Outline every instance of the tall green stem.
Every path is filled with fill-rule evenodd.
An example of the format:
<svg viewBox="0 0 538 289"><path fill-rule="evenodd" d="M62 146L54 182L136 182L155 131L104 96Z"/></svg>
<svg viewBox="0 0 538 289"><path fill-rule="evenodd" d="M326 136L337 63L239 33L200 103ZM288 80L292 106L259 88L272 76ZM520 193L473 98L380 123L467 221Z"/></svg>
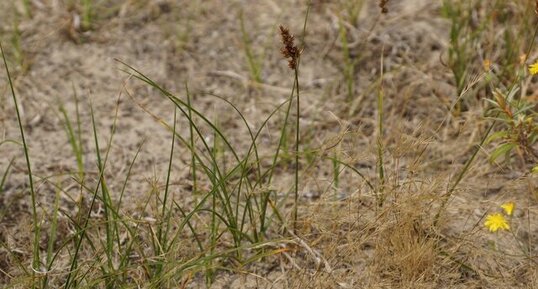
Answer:
<svg viewBox="0 0 538 289"><path fill-rule="evenodd" d="M40 259L39 256L39 243L40 239L39 237L40 233L39 230L40 228L38 222L36 206L36 194L35 192L28 147L25 136L23 127L19 108L11 76L8 67L7 62L3 48L0 42L0 52L1 52L12 95L14 103L23 146L26 163L27 166L29 183L31 196L32 208L33 227L34 233L33 248L32 275L34 276L36 270L39 270Z"/></svg>

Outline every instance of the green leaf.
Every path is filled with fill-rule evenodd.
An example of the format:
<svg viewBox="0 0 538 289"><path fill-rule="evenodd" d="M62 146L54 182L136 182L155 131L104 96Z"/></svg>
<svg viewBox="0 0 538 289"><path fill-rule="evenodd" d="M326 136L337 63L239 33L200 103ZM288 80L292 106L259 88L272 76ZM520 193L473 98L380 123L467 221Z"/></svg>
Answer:
<svg viewBox="0 0 538 289"><path fill-rule="evenodd" d="M485 144L488 144L495 140L506 137L508 135L508 131L499 131L492 134L486 139Z"/></svg>
<svg viewBox="0 0 538 289"><path fill-rule="evenodd" d="M501 145L494 150L490 157L490 162L494 162L498 157L502 155L507 154L514 148L516 147L516 144L512 143L505 143Z"/></svg>

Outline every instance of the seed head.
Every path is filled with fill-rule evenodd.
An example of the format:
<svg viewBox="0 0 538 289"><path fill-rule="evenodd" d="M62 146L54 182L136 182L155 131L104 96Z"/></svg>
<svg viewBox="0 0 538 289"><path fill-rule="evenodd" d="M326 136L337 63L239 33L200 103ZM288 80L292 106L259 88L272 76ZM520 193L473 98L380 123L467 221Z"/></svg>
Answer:
<svg viewBox="0 0 538 289"><path fill-rule="evenodd" d="M385 14L388 13L388 8L386 6L389 1L390 0L379 0L379 6L381 9L381 13ZM538 4L538 0L537 0L537 2Z"/></svg>
<svg viewBox="0 0 538 289"><path fill-rule="evenodd" d="M300 54L300 51L297 46L294 45L294 37L291 33L290 35L289 29L285 28L285 27L281 25L279 26L280 32L280 33L284 47L281 48L281 52L285 58L288 58L288 64L289 68L295 70L297 67L297 61Z"/></svg>

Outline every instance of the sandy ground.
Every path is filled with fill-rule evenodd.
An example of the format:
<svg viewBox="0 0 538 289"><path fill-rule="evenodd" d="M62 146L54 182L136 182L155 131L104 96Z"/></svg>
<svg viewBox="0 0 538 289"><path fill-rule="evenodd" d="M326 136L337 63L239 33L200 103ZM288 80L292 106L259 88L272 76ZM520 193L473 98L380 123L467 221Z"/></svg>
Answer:
<svg viewBox="0 0 538 289"><path fill-rule="evenodd" d="M140 201L148 195L153 183L163 184L166 176L171 138L170 133L154 116L170 123L174 110L172 104L153 89L129 76L120 60L134 67L180 97L185 97L185 85L193 94L193 104L232 135L231 141L243 150L248 148L247 132L233 109L206 93L218 94L238 106L251 126L257 128L271 111L288 97L293 83L293 74L280 54L279 23L300 36L306 7L302 1L103 1L103 11L113 11L112 15L100 14L92 31L76 31L73 21L77 11L69 11L62 1L35 1L33 18L14 15L23 8L6 1L0 3L0 36L11 65L37 186L39 207L44 210L54 204L55 184L63 186L62 206L66 211L75 210L79 192L68 173L76 170L76 162L66 134L59 106L64 105L71 119L75 119L75 94L79 102L83 134L85 167L90 177L96 178L95 147L92 135L90 103L94 110L101 148L105 152L116 112L118 118L107 167L111 190L118 194L137 148L141 150L125 193L127 211L140 215ZM300 80L303 98L301 121L304 149L313 149L328 155L333 154L330 143L340 136L344 139L337 147L342 158L353 161L369 177L376 177L376 89L371 89L384 67L385 133L387 178L395 194L421 205L424 198L441 194L467 159L486 125L479 108L465 112L460 121L451 121L447 107L457 94L450 71L442 63L448 44L449 23L439 15L439 1L415 0L389 1L389 14L380 16L376 3L366 4L356 26L348 26L350 55L356 59L354 100L346 101L342 45L339 40L338 15L345 13L337 2L319 0L314 2L308 23L305 48L301 61ZM243 288L242 281L257 289L274 283L276 288L306 288L306 283L311 288L391 288L384 273L394 268L384 268L380 240L390 240L390 231L398 227L398 219L387 218L385 233L369 239L362 233L374 223L367 221L372 204L363 181L347 170L342 173L339 188L332 188L331 161L316 159L301 171L302 218L312 224L304 234L312 245L325 253L336 273L318 276L308 260L298 265L308 272L302 275L298 269L260 265L258 275L221 273L212 288ZM423 271L426 279L417 278L424 287L494 288L497 279L510 286L532 286L534 272L517 271L526 262L519 259L502 262L490 256L491 241L496 240L511 252L517 250L509 239L487 234L482 226L482 217L503 202L513 199L522 209L517 210L517 220L532 222L531 230L522 225L518 234L536 242L537 232L535 222L536 203L525 194L533 180L524 173L487 164L486 147L450 201L441 234L447 238L446 244L460 244L447 254L460 257L486 274L452 271L442 274L448 258L416 266L430 266L434 272ZM20 145L5 143L0 146L0 169L6 168L13 158L13 169L0 196L2 212L0 235L5 248L31 255L27 175L24 157ZM20 140L20 135L5 72L0 74L0 140ZM191 203L190 155L180 148L173 163L172 182L176 201ZM253 84L242 38L240 20L241 12L255 53L262 63L262 85ZM24 62L23 67L14 60L15 50L11 41L14 22L19 22ZM273 185L284 192L293 183L291 171L283 170ZM274 143L278 132L277 121L269 124L265 137L268 144ZM335 238L343 243L332 251L323 246ZM182 121L178 129L183 135L188 133L187 123ZM335 195L345 199L343 203L328 202ZM415 208L417 212L432 209L426 205ZM2 271L14 270L2 261Z"/></svg>

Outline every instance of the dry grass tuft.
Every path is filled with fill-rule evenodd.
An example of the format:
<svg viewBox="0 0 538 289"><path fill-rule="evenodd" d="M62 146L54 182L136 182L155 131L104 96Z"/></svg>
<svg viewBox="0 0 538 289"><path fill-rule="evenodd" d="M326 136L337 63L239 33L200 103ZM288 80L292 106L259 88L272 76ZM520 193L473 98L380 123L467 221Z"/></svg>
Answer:
<svg viewBox="0 0 538 289"><path fill-rule="evenodd" d="M404 203L388 208L379 222L383 225L379 228L375 238L374 270L384 279L391 280L396 284L407 284L429 282L433 281L436 277L437 270L441 259L438 251L439 238L432 234L432 225L430 213L426 212L421 209L420 200L410 197Z"/></svg>

